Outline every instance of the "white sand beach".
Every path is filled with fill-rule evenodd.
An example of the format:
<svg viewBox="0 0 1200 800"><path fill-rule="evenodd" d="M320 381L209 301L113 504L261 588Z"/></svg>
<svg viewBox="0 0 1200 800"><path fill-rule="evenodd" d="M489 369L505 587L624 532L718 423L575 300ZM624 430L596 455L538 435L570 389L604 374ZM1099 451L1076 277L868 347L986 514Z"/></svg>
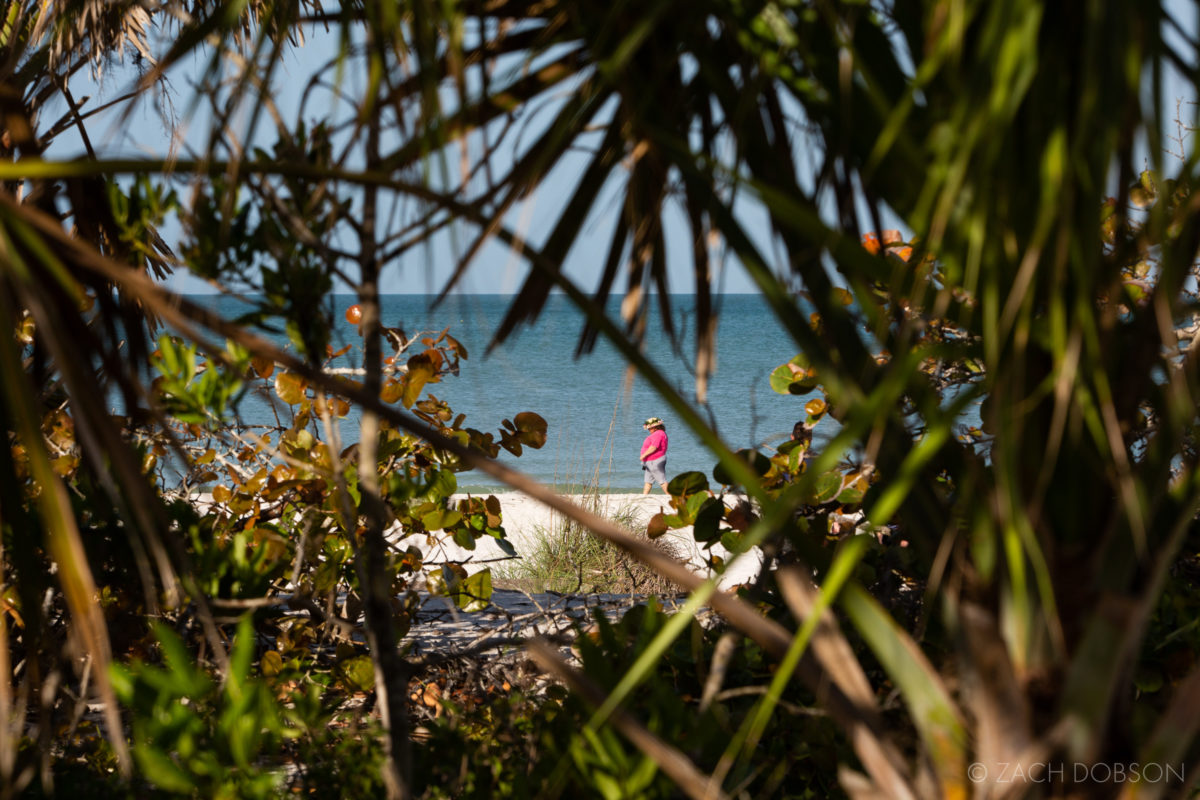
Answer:
<svg viewBox="0 0 1200 800"><path fill-rule="evenodd" d="M553 530L560 514L539 501L520 492L506 492L496 494L501 503L502 523L509 541L520 557L540 530ZM644 532L647 521L659 511L671 512L668 496L657 491L649 495L633 494L565 495L573 502L608 518L623 517L636 519L639 533ZM476 549L470 552L451 543L421 549L429 559L461 562L469 574L481 569L506 555L497 543L488 536L477 541ZM691 527L668 531L673 551L682 554L696 573L707 574L705 553L693 538ZM728 567L717 583L721 588L727 589L752 580L758 574L762 555L756 550L745 554ZM731 555L718 544L712 548L715 553L726 560ZM467 495L455 495L455 501Z"/></svg>
<svg viewBox="0 0 1200 800"><path fill-rule="evenodd" d="M409 632L408 641L415 655L475 649L495 640L536 635L568 635L575 625L598 611L615 618L642 600L634 596L614 594L563 595L496 589L486 610L470 614L460 612L447 597L425 597L419 613L421 624ZM503 527L518 556L530 550L540 530L553 529L557 513L537 500L519 492L496 493L501 503ZM670 509L668 496L658 492L645 496L639 494L565 495L573 502L610 519L633 517L643 533L645 524L657 512ZM418 545L425 556L427 566L444 562L458 562L472 575L486 567L496 567L506 554L491 537L482 537L474 550L465 550L448 541L433 546L421 541L405 543ZM761 565L761 553L757 549L745 554L726 569L717 585L726 590L756 578ZM695 573L707 575L706 559L692 536L691 527L668 532L674 552L683 554ZM730 557L726 550L716 544L714 551L725 559ZM663 597L669 608L672 600ZM571 658L569 650L564 649L564 655Z"/></svg>
<svg viewBox="0 0 1200 800"><path fill-rule="evenodd" d="M499 492L495 494L501 503L502 525L518 557L527 551L540 530L551 531L561 521L559 513L535 499L521 492ZM633 532L644 533L646 524L653 515L661 511L671 513L669 497L657 490L650 495L632 494L564 495L569 500L607 518L630 518L636 521ZM423 536L405 540L404 546L414 545L420 549L428 564L459 562L470 575L509 557L494 539L486 536L479 538L473 551L457 546L448 536L436 536L427 541ZM678 554L699 574L708 576L706 553L693 537L691 527L666 532L674 552ZM719 588L728 589L753 580L760 570L761 554L756 548L728 564L718 583ZM202 508L216 505L210 493L191 495L190 500ZM731 554L717 543L711 550L728 562ZM452 497L456 501L468 495L459 494Z"/></svg>

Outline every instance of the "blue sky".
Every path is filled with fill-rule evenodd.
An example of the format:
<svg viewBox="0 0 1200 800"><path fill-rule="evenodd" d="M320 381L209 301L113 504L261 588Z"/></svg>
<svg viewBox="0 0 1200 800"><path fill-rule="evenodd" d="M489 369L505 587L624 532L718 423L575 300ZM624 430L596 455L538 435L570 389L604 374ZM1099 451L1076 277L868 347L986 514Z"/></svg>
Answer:
<svg viewBox="0 0 1200 800"><path fill-rule="evenodd" d="M436 238L429 245L411 250L403 258L385 266L381 288L386 293L431 293L440 291L474 232L459 230ZM109 156L122 155L164 156L169 150L169 130L158 110L146 102L125 120L110 117L91 131L96 148ZM301 91L316 67L327 63L337 51L335 37L317 30L302 47L286 54L273 96L285 120L294 121L300 114L308 123L318 115L301 111ZM579 170L584 162L581 154L575 160L567 159L559 170L505 220L511 228L538 244L564 200L570 172ZM600 271L616 214L604 213L614 207L615 187L609 186L599 199L585 233L567 259L566 271L586 289L591 289ZM518 290L528 268L503 245L491 243L478 255L459 288L469 293L509 293ZM170 75L183 144L179 154L186 157L188 146L201 147L208 124L208 115L189 106L192 83L206 65L199 60L177 66ZM690 262L682 256L690 250L683 236L683 222L677 211L668 214L676 221L667 228L669 273L672 292L693 292ZM137 75L117 65L98 86L87 79L74 93L92 95L91 107L124 91ZM734 260L728 260L720 264L716 285L727 294L755 291L747 275ZM762 253L771 254L762 214L746 203L741 210L751 229L759 232ZM1163 92L1168 99L1195 100L1179 75L1169 70ZM1197 31L1196 6L1179 0L1169 4L1176 17L1188 30ZM185 293L212 291L208 285L182 272L169 280L170 287ZM523 118L526 136L533 136L553 113L553 106L546 105ZM51 154L60 157L83 152L79 139L64 135ZM346 114L350 107L327 94L318 100L318 113ZM274 137L266 121L259 124L259 144L270 144ZM362 77L348 72L344 80L351 96ZM175 246L181 234L177 227L163 231L167 242ZM1195 105L1185 106L1184 112L1195 119ZM449 162L456 162L457 152L448 155ZM885 219L885 226L896 224Z"/></svg>
<svg viewBox="0 0 1200 800"><path fill-rule="evenodd" d="M407 253L402 259L385 265L380 288L386 293L432 293L440 291L451 274L459 256L472 242L473 230L455 230ZM145 102L125 119L107 113L89 131L94 145L102 156L164 157L170 149L169 130L158 108ZM326 64L336 55L337 38L318 30L299 48L287 54L276 77L277 91L272 95L286 121L294 122L298 117L311 125L318 115L301 109L302 90L317 66ZM468 293L512 293L519 289L529 268L504 245L491 243L481 250L457 290ZM193 108L191 86L207 65L203 60L193 59L191 63L176 66L170 73L180 141L176 154L183 158L202 149L210 119L204 108ZM510 227L532 242L539 243L563 201L568 182L554 175L505 219ZM614 217L595 213L567 261L567 272L589 290L600 273ZM123 93L137 76L119 65L111 65L99 84L82 77L74 89L76 96L91 95L91 107ZM691 266L678 257L691 247L681 238L682 224L667 229L671 291L687 293L693 291ZM717 283L727 293L753 292L754 288L737 263L722 264ZM212 292L210 285L181 271L167 281L172 288L185 293ZM82 142L72 133L60 135L50 155L71 158L83 152ZM523 119L527 140L552 117L553 109L544 106ZM349 105L327 93L318 100L319 113L348 114ZM258 144L268 146L274 142L273 128L265 119L258 123ZM558 173L564 176L584 163L584 155L566 159ZM353 96L361 77L348 71L344 78L346 93ZM182 233L175 225L163 230L165 240L174 247ZM598 209L612 209L612 186L597 202ZM451 152L447 162L456 163L458 152ZM187 187L178 186L183 197Z"/></svg>

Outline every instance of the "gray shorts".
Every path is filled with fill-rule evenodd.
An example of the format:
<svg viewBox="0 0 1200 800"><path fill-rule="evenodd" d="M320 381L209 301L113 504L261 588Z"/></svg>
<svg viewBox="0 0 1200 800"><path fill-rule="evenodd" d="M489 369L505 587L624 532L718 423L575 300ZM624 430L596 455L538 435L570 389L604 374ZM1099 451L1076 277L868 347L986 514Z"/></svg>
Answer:
<svg viewBox="0 0 1200 800"><path fill-rule="evenodd" d="M653 483L664 484L667 482L666 475L666 457L641 463L644 474L644 481L648 484Z"/></svg>

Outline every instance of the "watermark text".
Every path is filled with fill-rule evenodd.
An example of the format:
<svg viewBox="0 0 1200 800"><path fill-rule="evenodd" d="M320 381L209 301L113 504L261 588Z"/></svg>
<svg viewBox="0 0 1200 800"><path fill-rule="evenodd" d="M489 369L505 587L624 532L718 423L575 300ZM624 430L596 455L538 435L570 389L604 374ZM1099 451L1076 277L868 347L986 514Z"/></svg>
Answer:
<svg viewBox="0 0 1200 800"><path fill-rule="evenodd" d="M968 766L967 773L969 780L975 783L1012 784L1062 784L1068 783L1114 784L1137 783L1184 785L1186 776L1184 763L1134 762L1129 763L1113 762L1080 763L1060 762L996 762L989 764L974 762Z"/></svg>

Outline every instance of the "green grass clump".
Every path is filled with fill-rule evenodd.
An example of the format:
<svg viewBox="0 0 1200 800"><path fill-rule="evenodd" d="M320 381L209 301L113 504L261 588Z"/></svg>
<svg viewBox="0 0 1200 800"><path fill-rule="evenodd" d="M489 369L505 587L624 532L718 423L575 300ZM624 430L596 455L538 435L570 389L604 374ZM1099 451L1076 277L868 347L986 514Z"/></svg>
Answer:
<svg viewBox="0 0 1200 800"><path fill-rule="evenodd" d="M550 525L536 527L520 558L494 570L498 585L534 593L551 592L566 594L608 593L620 594L673 595L683 592L680 587L616 546L594 536L578 522L555 514ZM644 532L645 526L635 507L625 506L606 516L639 538L649 541ZM679 554L669 541L658 539L651 544L672 558L679 558ZM599 496L594 496L588 503L592 511L599 511Z"/></svg>

